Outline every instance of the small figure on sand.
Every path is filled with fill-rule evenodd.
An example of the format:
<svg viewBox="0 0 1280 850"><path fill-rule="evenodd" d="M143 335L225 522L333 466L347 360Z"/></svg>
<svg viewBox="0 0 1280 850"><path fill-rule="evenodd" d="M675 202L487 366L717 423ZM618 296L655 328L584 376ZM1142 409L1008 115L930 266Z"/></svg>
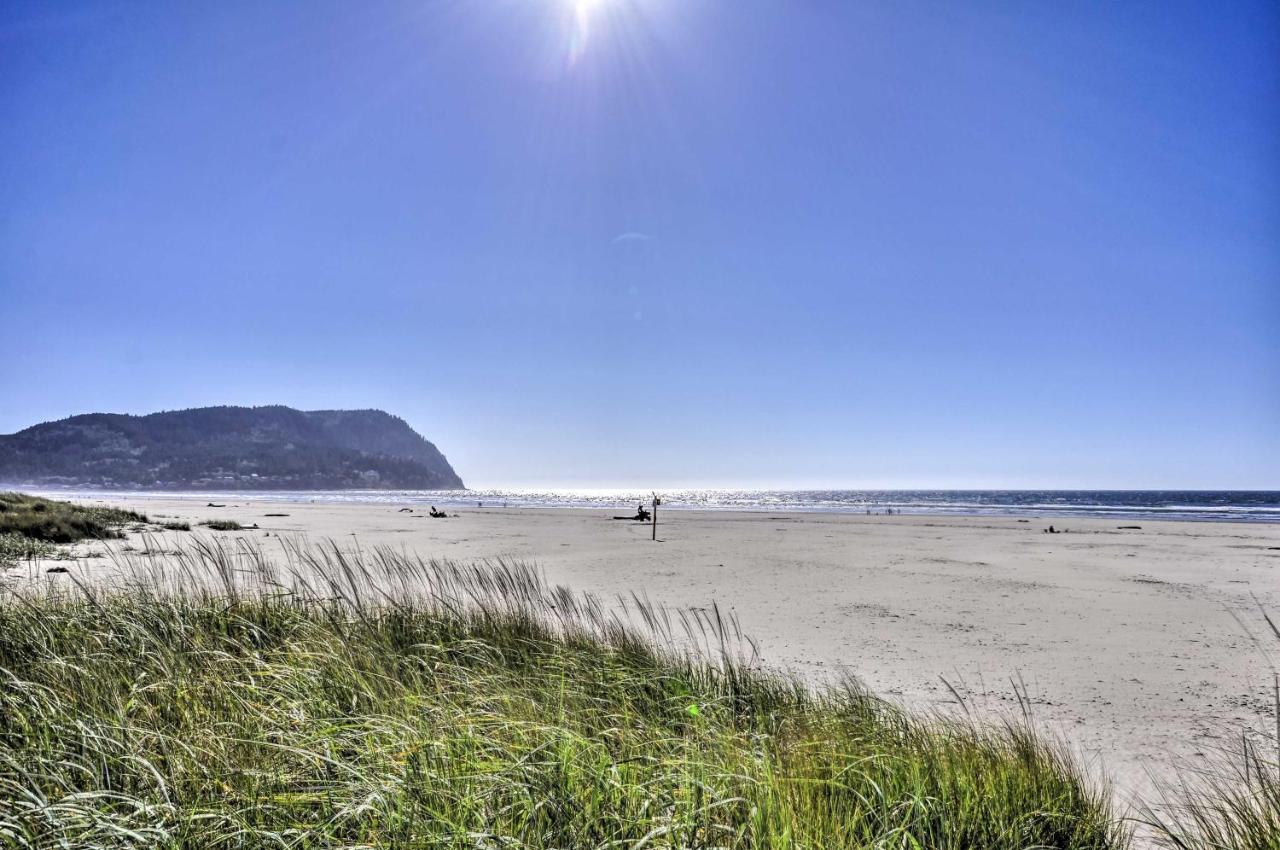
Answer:
<svg viewBox="0 0 1280 850"><path fill-rule="evenodd" d="M445 518L448 516L446 512L437 510L437 509L433 504L430 509L429 516L433 518Z"/></svg>
<svg viewBox="0 0 1280 850"><path fill-rule="evenodd" d="M613 519L618 520L649 521L653 515L642 504L638 504L635 516L614 516Z"/></svg>

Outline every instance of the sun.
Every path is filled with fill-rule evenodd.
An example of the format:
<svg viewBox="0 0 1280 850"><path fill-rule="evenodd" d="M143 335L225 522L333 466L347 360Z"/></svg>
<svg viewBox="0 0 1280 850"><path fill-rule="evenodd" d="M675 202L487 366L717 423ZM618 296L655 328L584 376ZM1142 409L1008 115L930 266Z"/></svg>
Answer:
<svg viewBox="0 0 1280 850"><path fill-rule="evenodd" d="M651 0L559 0L555 0L548 8L555 9L561 20L565 48L564 53L570 68L579 64L588 53L594 53L612 46L620 39L627 37L627 31L633 27L642 7L663 5Z"/></svg>
<svg viewBox="0 0 1280 850"><path fill-rule="evenodd" d="M568 48L568 59L570 66L575 66L585 53L590 39L592 16L604 4L606 0L572 0L573 19Z"/></svg>

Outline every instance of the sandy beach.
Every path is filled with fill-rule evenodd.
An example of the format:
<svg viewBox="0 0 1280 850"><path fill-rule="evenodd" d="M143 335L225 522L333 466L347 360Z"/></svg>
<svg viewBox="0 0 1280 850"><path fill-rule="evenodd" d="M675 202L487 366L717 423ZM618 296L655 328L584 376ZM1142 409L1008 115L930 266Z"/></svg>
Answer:
<svg viewBox="0 0 1280 850"><path fill-rule="evenodd" d="M641 593L669 606L706 606L713 602L734 613L767 662L819 682L849 672L883 695L920 710L960 711L943 678L984 718L1012 717L1019 710L1013 682L1025 683L1035 721L1109 776L1123 797L1151 792L1152 779L1194 767L1248 730L1270 727L1272 666L1241 625L1263 635L1258 604L1280 609L1280 525L1150 521L1082 520L663 511L655 544L648 525L611 520L617 510L453 508L449 519L428 519L423 505L333 504L255 500L252 496L217 498L225 507L207 507L208 498L158 497L100 500L146 512L152 518L233 519L258 529L223 533L269 544L280 535L403 548L426 556L464 560L510 558L533 562L554 582L602 595ZM1068 533L1044 534L1050 522Z"/></svg>

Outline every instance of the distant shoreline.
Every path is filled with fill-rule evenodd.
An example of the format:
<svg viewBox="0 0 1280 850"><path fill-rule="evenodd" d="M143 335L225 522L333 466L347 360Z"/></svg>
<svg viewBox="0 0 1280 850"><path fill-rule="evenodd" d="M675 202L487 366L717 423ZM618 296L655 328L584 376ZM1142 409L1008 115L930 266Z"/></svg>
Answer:
<svg viewBox="0 0 1280 850"><path fill-rule="evenodd" d="M1032 519L1110 519L1118 521L1178 521L1280 524L1280 491L1034 490L685 490L660 492L663 510L715 512L857 514L948 517L1006 517ZM199 498L342 504L435 504L445 507L618 509L649 501L652 492L625 489L555 490L229 490L207 489L177 490L121 490L0 484L0 488L67 497L127 499Z"/></svg>

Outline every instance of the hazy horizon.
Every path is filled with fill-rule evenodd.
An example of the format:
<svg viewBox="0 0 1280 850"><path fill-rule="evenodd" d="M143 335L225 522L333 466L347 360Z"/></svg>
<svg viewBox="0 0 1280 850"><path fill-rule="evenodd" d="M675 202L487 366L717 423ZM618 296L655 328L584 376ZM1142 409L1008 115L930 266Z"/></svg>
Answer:
<svg viewBox="0 0 1280 850"><path fill-rule="evenodd" d="M141 413L218 404L385 409L436 443L471 487L974 489L1276 489L1280 483L1280 10L1274 3L1122 5L744 4L666 0L496 0L487 4L391 2L360 4L7 3L0 11L0 184L0 316L10 340L0 374L0 434L83 412Z"/></svg>

